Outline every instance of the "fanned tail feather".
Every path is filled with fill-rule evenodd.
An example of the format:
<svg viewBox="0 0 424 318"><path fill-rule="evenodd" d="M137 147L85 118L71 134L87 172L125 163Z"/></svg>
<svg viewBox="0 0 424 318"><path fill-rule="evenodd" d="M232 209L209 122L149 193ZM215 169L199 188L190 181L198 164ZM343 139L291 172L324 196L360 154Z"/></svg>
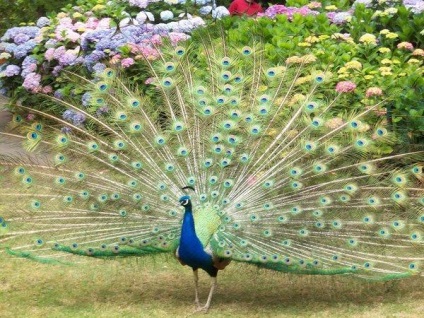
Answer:
<svg viewBox="0 0 424 318"><path fill-rule="evenodd" d="M192 186L197 191L192 198L198 218L196 229L205 246L209 243L215 255L280 271L304 274L352 274L373 279L398 278L423 272L420 264L424 259L424 204L423 173L424 151L397 154L392 148L398 139L383 124L373 125L368 120L371 111L385 103L379 100L365 111L344 114L337 110L340 94L328 91L322 84L331 80L331 74L314 63L314 56L290 58L280 65L269 65L259 44L238 48L217 45L205 37L201 47L171 47L163 52L158 60L144 59L152 84L143 89L121 77L117 70L108 68L92 82L69 72L69 79L79 83L91 95L90 106L84 107L75 102L50 98L53 102L82 115L86 120L83 125L37 110L30 110L40 119L39 123L28 123L16 117L12 134L25 139L25 148L45 150L51 158L45 163L4 157L0 159L4 188L0 196L4 206L1 219L0 244L13 254L34 259L48 255L53 258L67 253L97 257L130 256L174 251L178 247L182 210L177 205L184 186ZM382 153L381 146L391 150Z"/></svg>

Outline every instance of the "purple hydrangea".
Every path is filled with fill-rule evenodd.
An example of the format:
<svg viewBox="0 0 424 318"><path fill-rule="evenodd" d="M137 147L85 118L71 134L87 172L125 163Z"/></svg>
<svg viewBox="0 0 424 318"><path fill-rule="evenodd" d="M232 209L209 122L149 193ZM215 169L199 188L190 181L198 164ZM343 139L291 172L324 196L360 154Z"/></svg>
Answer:
<svg viewBox="0 0 424 318"><path fill-rule="evenodd" d="M89 105L91 98L91 94L89 92L85 92L87 93L84 93L81 100L82 100L82 105L86 107Z"/></svg>
<svg viewBox="0 0 424 318"><path fill-rule="evenodd" d="M299 14L303 16L310 15L316 15L319 13L316 11L314 11L305 6L299 8L295 7L287 7L283 5L273 5L268 8L264 13L259 13L258 16L266 16L270 18L274 18L277 14L283 14L287 16L290 21L292 19L294 14Z"/></svg>
<svg viewBox="0 0 424 318"><path fill-rule="evenodd" d="M26 77L29 73L35 72L37 69L37 61L34 57L30 56L26 56L22 63L22 71L21 75L22 77Z"/></svg>
<svg viewBox="0 0 424 318"><path fill-rule="evenodd" d="M62 90L59 89L54 92L54 97L58 99L63 99L64 95Z"/></svg>
<svg viewBox="0 0 424 318"><path fill-rule="evenodd" d="M86 119L86 117L83 113L79 112L77 112L73 115L72 120L73 124L77 126L78 126L84 123Z"/></svg>
<svg viewBox="0 0 424 318"><path fill-rule="evenodd" d="M4 35L0 39L2 41L14 41L14 38L19 34L25 34L31 39L35 38L39 33L40 29L37 27L30 26L26 26L24 27L14 27L10 29L8 29Z"/></svg>
<svg viewBox="0 0 424 318"><path fill-rule="evenodd" d="M352 13L348 11L349 12L331 12L327 13L327 17L332 23L337 24L343 24L349 21L352 17Z"/></svg>
<svg viewBox="0 0 424 318"><path fill-rule="evenodd" d="M96 112L97 116L100 116L109 112L109 108L107 106L103 106L99 108L99 110L98 108Z"/></svg>
<svg viewBox="0 0 424 318"><path fill-rule="evenodd" d="M404 0L403 3L406 8L410 9L413 13L418 14L423 13L424 11L424 0Z"/></svg>
<svg viewBox="0 0 424 318"><path fill-rule="evenodd" d="M29 41L15 47L13 51L14 57L19 59L24 57L28 55L29 51L30 52L36 47L37 43L33 40L29 40Z"/></svg>
<svg viewBox="0 0 424 318"><path fill-rule="evenodd" d="M147 7L149 3L149 0L128 0L128 3L133 6L138 6L136 7L142 8L142 9Z"/></svg>
<svg viewBox="0 0 424 318"><path fill-rule="evenodd" d="M25 88L29 91L33 92L37 92L41 87L40 84L41 79L41 75L34 72L30 73L26 76L24 81L22 85Z"/></svg>
<svg viewBox="0 0 424 318"><path fill-rule="evenodd" d="M102 73L106 68L106 65L102 63L97 63L92 67L94 68L92 68L95 73L98 74Z"/></svg>
<svg viewBox="0 0 424 318"><path fill-rule="evenodd" d="M14 38L14 43L18 45L24 44L26 42L30 40L30 36L24 33L21 33L17 34Z"/></svg>
<svg viewBox="0 0 424 318"><path fill-rule="evenodd" d="M62 127L61 130L62 133L68 134L72 132L72 129L70 127L66 126L64 127Z"/></svg>
<svg viewBox="0 0 424 318"><path fill-rule="evenodd" d="M62 118L68 121L71 121L72 120L74 115L75 115L75 112L72 110L69 109L67 110L62 114Z"/></svg>
<svg viewBox="0 0 424 318"><path fill-rule="evenodd" d="M50 25L50 19L46 17L42 17L38 19L36 23L37 27L42 28L46 26Z"/></svg>
<svg viewBox="0 0 424 318"><path fill-rule="evenodd" d="M0 74L2 74L7 77L12 77L18 75L20 73L21 69L19 66L15 65L8 65L5 70Z"/></svg>

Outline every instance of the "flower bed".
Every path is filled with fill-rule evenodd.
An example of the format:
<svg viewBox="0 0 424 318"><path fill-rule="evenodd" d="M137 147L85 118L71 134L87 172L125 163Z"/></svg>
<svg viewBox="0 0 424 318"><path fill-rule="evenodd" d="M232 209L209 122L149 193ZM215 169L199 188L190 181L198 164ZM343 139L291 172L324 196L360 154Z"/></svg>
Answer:
<svg viewBox="0 0 424 318"><path fill-rule="evenodd" d="M411 133L422 136L424 121L423 47L424 25L423 0L418 0L390 1L357 0L351 8L339 7L337 1L323 5L319 2L293 1L288 0L286 5L273 5L256 19L231 18L223 21L233 45L250 44L252 37L250 30L254 27L265 43L265 55L276 64L284 62L287 57L311 55L320 62L322 70L327 70L332 77L328 84L333 90L339 82L351 83L365 95L347 94L345 104L352 108L365 107L374 96L382 95L388 98L390 124ZM63 69L81 72L86 76L100 72L108 65L114 65L124 70L140 82L150 81L142 76L143 58L157 59L161 44L168 40L174 45L189 38L191 33L200 26L208 26L208 19L229 14L224 7L213 9L210 0L196 0L192 2L181 0L152 1L146 0L123 0L117 1L81 0L78 7L67 7L55 17L38 19L36 25L12 28L0 39L0 58L4 63L0 68L0 91L31 106L37 98L36 93L54 94L58 97L69 94L84 96L84 92L72 88L61 75ZM375 114L382 117L387 111L382 108ZM299 7L292 6L291 2L305 4ZM346 89L347 85L338 84L340 89Z"/></svg>

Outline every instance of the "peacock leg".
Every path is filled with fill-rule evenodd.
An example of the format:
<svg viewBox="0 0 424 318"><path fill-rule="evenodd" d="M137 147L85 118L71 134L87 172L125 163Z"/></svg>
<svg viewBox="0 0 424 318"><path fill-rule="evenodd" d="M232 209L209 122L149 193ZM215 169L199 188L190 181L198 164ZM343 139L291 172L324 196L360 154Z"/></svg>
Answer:
<svg viewBox="0 0 424 318"><path fill-rule="evenodd" d="M196 309L199 309L200 306L198 292L198 271L199 270L195 269L193 271L194 276L195 292L195 301Z"/></svg>
<svg viewBox="0 0 424 318"><path fill-rule="evenodd" d="M217 284L217 277L211 277L212 282L211 283L211 287L206 304L204 304L206 305L199 310L206 312L207 312L210 306L213 294L216 288Z"/></svg>

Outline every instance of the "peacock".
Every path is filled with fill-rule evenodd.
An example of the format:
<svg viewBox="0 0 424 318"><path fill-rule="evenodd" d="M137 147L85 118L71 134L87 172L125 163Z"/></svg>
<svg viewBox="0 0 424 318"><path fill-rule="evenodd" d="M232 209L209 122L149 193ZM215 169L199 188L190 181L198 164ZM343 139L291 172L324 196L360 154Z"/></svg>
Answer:
<svg viewBox="0 0 424 318"><path fill-rule="evenodd" d="M375 112L384 107L387 97L371 96L367 107L349 111L344 106L357 92L350 82L340 82L336 90L329 88L334 81L331 72L319 65L314 55L293 56L272 64L261 42L253 39L249 46L234 47L224 37L218 45L206 36L198 44L163 45L156 60L142 54L143 80L134 81L112 65L90 78L69 71L65 76L87 97L84 103L76 99L45 96L46 102L66 110L62 117L46 108L31 108L18 104L7 133L1 133L3 142L11 137L20 139L24 148L39 154L31 157L0 155L0 245L1 253L45 263L60 264L80 256L86 259L144 256L162 253L172 253L181 264L191 267L194 275L195 303L197 310L208 311L216 287L218 271L241 262L280 272L309 275L351 275L370 280L383 280L423 275L424 247L424 151L419 149L410 152L398 151L399 139L384 120L376 120ZM200 305L198 293L198 269L204 270L211 278L210 291L205 306Z"/></svg>

